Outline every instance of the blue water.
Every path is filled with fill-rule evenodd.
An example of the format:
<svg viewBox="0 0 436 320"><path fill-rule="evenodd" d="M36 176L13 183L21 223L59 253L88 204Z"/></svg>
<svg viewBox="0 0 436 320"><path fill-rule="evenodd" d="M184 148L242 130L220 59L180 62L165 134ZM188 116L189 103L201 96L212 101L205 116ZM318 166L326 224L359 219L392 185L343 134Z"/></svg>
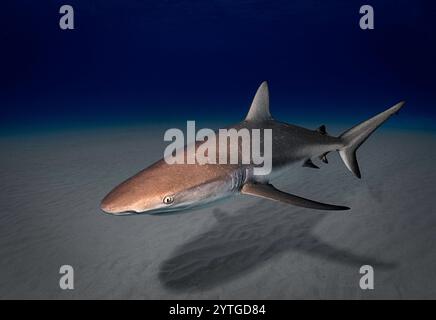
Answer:
<svg viewBox="0 0 436 320"><path fill-rule="evenodd" d="M314 122L347 122L354 124L402 100L407 100L407 106L392 126L431 130L436 116L434 105L436 98L436 41L435 4L431 1L387 0L371 2L375 12L375 30L363 31L359 27L361 1L259 1L255 0L233 1L67 1L75 10L75 30L63 31L58 26L59 8L66 1L20 1L1 5L2 37L0 91L0 122L3 132L33 128L64 128L136 123L157 123L169 121L216 119L231 123L239 121L245 114L257 87L264 80L268 80L271 92L271 109L276 118L293 123Z"/></svg>

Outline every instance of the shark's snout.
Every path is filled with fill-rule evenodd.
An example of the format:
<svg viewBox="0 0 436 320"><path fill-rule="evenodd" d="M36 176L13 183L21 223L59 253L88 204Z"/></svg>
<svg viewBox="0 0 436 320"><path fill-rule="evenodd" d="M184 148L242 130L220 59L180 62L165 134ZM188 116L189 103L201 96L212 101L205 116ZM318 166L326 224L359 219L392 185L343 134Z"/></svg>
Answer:
<svg viewBox="0 0 436 320"><path fill-rule="evenodd" d="M111 214L115 214L119 213L110 205L111 204L105 203L103 200L100 205L101 210L105 212L106 213Z"/></svg>
<svg viewBox="0 0 436 320"><path fill-rule="evenodd" d="M111 191L108 195L105 196L101 202L100 207L103 212L114 215L126 215L134 213L133 211L134 211L132 207L124 200L126 200L123 196L118 193L118 189L116 187L115 189Z"/></svg>
<svg viewBox="0 0 436 320"><path fill-rule="evenodd" d="M103 212L110 214L117 215L121 214L120 210L112 203L108 197L105 197L101 202L100 207Z"/></svg>
<svg viewBox="0 0 436 320"><path fill-rule="evenodd" d="M101 202L100 205L101 210L112 215L129 215L147 212L153 210L162 205L161 197L153 193L153 185L150 184L150 179L141 179L135 176L125 181L117 186L104 197Z"/></svg>

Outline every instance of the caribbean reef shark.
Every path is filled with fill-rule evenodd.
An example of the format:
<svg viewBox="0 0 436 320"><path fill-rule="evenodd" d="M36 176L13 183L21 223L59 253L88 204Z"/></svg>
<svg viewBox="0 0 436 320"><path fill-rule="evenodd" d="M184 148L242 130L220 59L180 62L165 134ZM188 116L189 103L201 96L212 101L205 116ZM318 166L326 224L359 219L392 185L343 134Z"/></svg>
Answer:
<svg viewBox="0 0 436 320"><path fill-rule="evenodd" d="M270 113L269 102L269 92L267 83L263 82L257 91L246 118L241 122L228 128L242 129L272 129L272 171L267 175L253 175L254 164L198 164L169 164L162 159L123 182L112 190L101 202L101 209L107 213L118 215L145 213L159 214L196 208L229 196L238 194L254 196L306 208L322 210L347 210L349 207L318 202L276 189L270 182L275 177L281 174L284 169L294 165L313 168L319 168L311 160L317 158L327 164L327 153L337 150L345 165L356 177L362 178L356 156L356 150L384 122L403 107L404 101L355 126L336 137L329 135L324 125L315 130L308 129L274 120Z"/></svg>

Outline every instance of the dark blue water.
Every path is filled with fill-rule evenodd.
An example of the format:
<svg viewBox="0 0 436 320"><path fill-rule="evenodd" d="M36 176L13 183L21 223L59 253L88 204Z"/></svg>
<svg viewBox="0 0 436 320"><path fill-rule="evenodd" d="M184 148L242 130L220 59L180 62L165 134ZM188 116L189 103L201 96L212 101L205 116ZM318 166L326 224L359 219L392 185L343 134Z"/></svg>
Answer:
<svg viewBox="0 0 436 320"><path fill-rule="evenodd" d="M270 83L272 113L276 118L290 122L354 122L365 119L403 99L409 104L391 126L432 129L435 118L436 82L436 6L433 1L389 0L371 1L375 11L375 30L362 31L359 27L361 1L259 1L255 0L233 1L117 1L113 0L83 1L20 1L1 4L1 29L0 122L3 132L47 127L60 129L78 126L94 126L136 123L156 123L175 120L215 119L236 122L244 116L258 85L265 79ZM63 31L58 26L61 4L71 4L75 10L75 30Z"/></svg>

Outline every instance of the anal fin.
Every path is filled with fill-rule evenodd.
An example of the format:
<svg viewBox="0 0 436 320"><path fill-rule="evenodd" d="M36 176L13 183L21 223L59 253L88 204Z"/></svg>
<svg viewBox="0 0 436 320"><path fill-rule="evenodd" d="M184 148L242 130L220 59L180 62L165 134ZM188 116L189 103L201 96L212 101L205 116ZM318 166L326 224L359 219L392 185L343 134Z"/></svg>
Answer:
<svg viewBox="0 0 436 320"><path fill-rule="evenodd" d="M303 167L307 167L317 169L319 169L319 167L313 163L311 159L310 158L308 159L303 163Z"/></svg>
<svg viewBox="0 0 436 320"><path fill-rule="evenodd" d="M346 210L350 209L350 207L327 204L319 202L304 198L294 195L283 192L277 189L271 184L258 184L248 183L243 186L240 193L255 196L285 203L301 207L314 209L321 210Z"/></svg>

